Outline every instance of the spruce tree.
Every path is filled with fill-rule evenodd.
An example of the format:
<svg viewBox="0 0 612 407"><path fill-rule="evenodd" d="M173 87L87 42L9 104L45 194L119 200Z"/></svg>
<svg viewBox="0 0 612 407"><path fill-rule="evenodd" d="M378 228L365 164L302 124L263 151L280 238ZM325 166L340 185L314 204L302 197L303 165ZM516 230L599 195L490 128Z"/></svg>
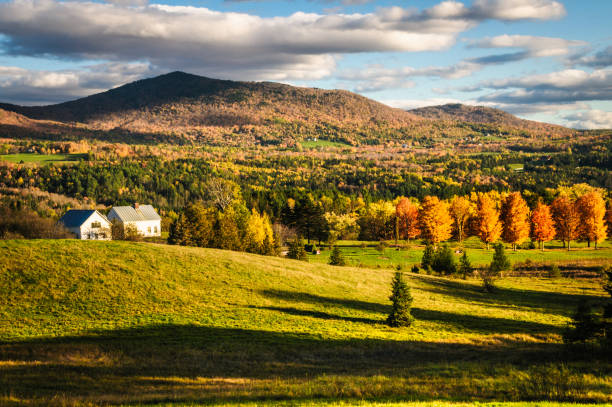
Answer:
<svg viewBox="0 0 612 407"><path fill-rule="evenodd" d="M329 264L332 265L341 266L345 266L346 262L344 257L341 252L338 246L334 246L329 259Z"/></svg>
<svg viewBox="0 0 612 407"><path fill-rule="evenodd" d="M457 270L456 263L454 258L454 254L448 245L444 244L436 251L432 263L432 269L439 273L448 275L455 274Z"/></svg>
<svg viewBox="0 0 612 407"><path fill-rule="evenodd" d="M396 272L392 282L392 293L389 298L392 302L392 309L386 321L389 326L396 327L408 326L412 324L413 318L410 312L413 299L410 293L410 290L403 277L403 272Z"/></svg>
<svg viewBox="0 0 612 407"><path fill-rule="evenodd" d="M496 279L500 277L502 272L510 269L511 264L507 257L505 253L504 245L500 243L500 244L495 245L495 252L491 263L488 268L486 268L480 272L480 275L484 285L484 289L488 292L493 292L495 288L494 283Z"/></svg>
<svg viewBox="0 0 612 407"><path fill-rule="evenodd" d="M304 248L304 243L301 237L300 238L296 237L293 241L290 242L287 257L293 259L305 261L309 261L308 260L307 254Z"/></svg>
<svg viewBox="0 0 612 407"><path fill-rule="evenodd" d="M425 269L426 270L430 267L432 266L435 254L434 247L428 242L424 250L421 262L421 268Z"/></svg>
<svg viewBox="0 0 612 407"><path fill-rule="evenodd" d="M469 259L465 250L464 251L459 263L459 274L463 277L461 278L466 279L467 276L472 274L474 270Z"/></svg>

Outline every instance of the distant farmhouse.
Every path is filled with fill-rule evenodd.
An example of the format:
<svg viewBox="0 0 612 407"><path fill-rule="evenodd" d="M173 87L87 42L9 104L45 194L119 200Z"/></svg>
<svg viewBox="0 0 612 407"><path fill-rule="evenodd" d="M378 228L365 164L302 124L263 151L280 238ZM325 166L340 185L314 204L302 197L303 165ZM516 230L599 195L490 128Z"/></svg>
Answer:
<svg viewBox="0 0 612 407"><path fill-rule="evenodd" d="M136 203L132 206L120 206L112 208L108 215L108 220L112 222L117 222L123 225L124 229L130 227L134 227L140 236L149 237L161 236L161 218L154 209L152 205L140 205Z"/></svg>
<svg viewBox="0 0 612 407"><path fill-rule="evenodd" d="M77 239L86 240L111 240L111 224L107 218L96 210L69 210L61 217L59 221L66 229L75 234Z"/></svg>

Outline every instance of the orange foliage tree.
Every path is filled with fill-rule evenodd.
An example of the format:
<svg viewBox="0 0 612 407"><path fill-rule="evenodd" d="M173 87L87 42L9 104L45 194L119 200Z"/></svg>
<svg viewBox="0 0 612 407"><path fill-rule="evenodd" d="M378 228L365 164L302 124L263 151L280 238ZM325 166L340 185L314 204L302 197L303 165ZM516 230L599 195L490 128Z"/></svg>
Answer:
<svg viewBox="0 0 612 407"><path fill-rule="evenodd" d="M531 217L532 229L532 236L534 240L538 241L541 250L544 250L544 243L553 239L556 233L552 216L549 206L539 202L538 204L532 213Z"/></svg>
<svg viewBox="0 0 612 407"><path fill-rule="evenodd" d="M567 245L567 250L570 250L571 241L578 237L578 227L580 220L578 212L575 203L570 198L565 195L561 195L552 202L551 206L557 238L568 244Z"/></svg>
<svg viewBox="0 0 612 407"><path fill-rule="evenodd" d="M529 208L519 192L511 193L503 200L501 210L501 216L503 229L502 236L504 240L512 245L512 249L516 251L516 247L526 240L529 236L530 227L529 222Z"/></svg>
<svg viewBox="0 0 612 407"><path fill-rule="evenodd" d="M426 196L421 203L421 209L419 212L419 226L421 230L421 235L424 239L429 241L436 245L440 242L448 240L451 236L452 220L448 210L448 204L434 196Z"/></svg>
<svg viewBox="0 0 612 407"><path fill-rule="evenodd" d="M594 242L596 250L598 243L606 238L607 232L607 227L604 220L606 212L605 203L600 193L593 191L580 197L576 203L578 209L580 220L578 230L579 236L587 241L590 248L590 241Z"/></svg>
<svg viewBox="0 0 612 407"><path fill-rule="evenodd" d="M400 200L396 206L396 216L399 238L408 240L416 238L420 234L418 215L418 207L405 197L400 199Z"/></svg>
<svg viewBox="0 0 612 407"><path fill-rule="evenodd" d="M502 226L499 220L499 213L496 208L494 202L488 194L479 194L477 201L477 205L475 215L475 224L476 228L475 232L486 245L486 249L488 250L490 244L498 240L502 231Z"/></svg>
<svg viewBox="0 0 612 407"><path fill-rule="evenodd" d="M454 229L458 240L461 242L465 238L465 234L467 224L470 217L473 211L472 203L466 197L456 196L451 200L449 208L451 216L452 216Z"/></svg>

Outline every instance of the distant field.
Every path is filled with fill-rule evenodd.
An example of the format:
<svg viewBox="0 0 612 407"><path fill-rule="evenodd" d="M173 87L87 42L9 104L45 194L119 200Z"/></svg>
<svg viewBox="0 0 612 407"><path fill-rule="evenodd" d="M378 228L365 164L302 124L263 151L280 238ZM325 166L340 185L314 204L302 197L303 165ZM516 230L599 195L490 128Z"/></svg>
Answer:
<svg viewBox="0 0 612 407"><path fill-rule="evenodd" d="M5 161L15 163L35 164L56 163L56 164L71 163L79 160L85 158L85 154L45 154L24 153L20 154L16 154L0 155L0 161Z"/></svg>
<svg viewBox="0 0 612 407"><path fill-rule="evenodd" d="M319 140L315 141L309 140L305 140L307 141L301 141L300 144L305 148L314 148L321 147L319 148L330 147L350 147L349 145L344 143L325 140Z"/></svg>
<svg viewBox="0 0 612 407"><path fill-rule="evenodd" d="M393 241L387 242L389 247L379 250L379 242L340 241L337 243L350 265L369 267L394 267L399 265L409 267L415 264L420 263L424 247L419 240L408 242L399 242L398 248ZM527 260L538 263L552 263L584 261L589 264L603 264L612 262L612 245L610 241L605 241L599 244L600 249L587 248L585 242L572 242L570 252L563 248L562 242L558 241L547 242L544 251L536 249L520 249L515 252L509 249L505 250L511 262L523 262ZM484 266L490 263L493 253L492 249L487 251L481 241L475 237L471 237L462 244L455 242L448 242L453 251L466 250L469 258L474 266ZM318 255L309 255L310 262L327 263L331 252L327 247ZM457 253L455 258L459 259L461 254Z"/></svg>
<svg viewBox="0 0 612 407"><path fill-rule="evenodd" d="M559 339L580 299L600 299L604 294L598 279L503 278L495 294L484 293L477 279L459 280L408 273L416 321L410 328L390 328L383 323L390 307L388 297L392 270L338 267L218 250L141 243L64 240L0 241L0 405L46 406L139 405L173 406L192 405L314 405L400 406L404 402L419 402L415 406L468 406L470 401L489 402L522 401L511 406L562 406L555 403L526 403L541 400L612 403L612 361L594 352L566 352Z"/></svg>

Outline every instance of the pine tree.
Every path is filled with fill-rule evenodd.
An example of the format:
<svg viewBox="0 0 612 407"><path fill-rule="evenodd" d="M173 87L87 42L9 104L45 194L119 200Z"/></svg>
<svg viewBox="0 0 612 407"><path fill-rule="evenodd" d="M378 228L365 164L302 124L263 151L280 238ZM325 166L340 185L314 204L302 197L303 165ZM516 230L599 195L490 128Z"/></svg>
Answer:
<svg viewBox="0 0 612 407"><path fill-rule="evenodd" d="M423 239L435 245L443 241L448 240L451 236L452 225L453 221L448 210L448 204L444 201L440 201L436 196L426 196L423 200L419 214L419 225Z"/></svg>
<svg viewBox="0 0 612 407"><path fill-rule="evenodd" d="M409 326L413 322L413 318L410 312L413 299L410 293L410 289L404 280L402 272L396 272L392 282L392 293L389 298L392 303L392 309L386 321L389 326L398 327Z"/></svg>
<svg viewBox="0 0 612 407"><path fill-rule="evenodd" d="M500 277L502 272L511 269L511 264L505 253L504 245L500 243L495 245L495 250L492 261L488 268L483 269L480 273L480 275L484 285L484 289L488 292L493 292L495 288L495 280Z"/></svg>
<svg viewBox="0 0 612 407"><path fill-rule="evenodd" d="M454 258L454 254L448 245L444 244L436 250L432 264L432 267L436 272L448 275L455 274L457 270L456 263Z"/></svg>
<svg viewBox="0 0 612 407"><path fill-rule="evenodd" d="M432 267L434 258L435 256L435 251L433 247L434 246L429 243L427 243L425 248L423 254L421 262L421 269L422 267L425 271L426 270L431 267Z"/></svg>
<svg viewBox="0 0 612 407"><path fill-rule="evenodd" d="M470 261L465 250L464 251L462 257L460 258L459 267L459 274L466 280L467 276L473 274L474 270L473 266L472 266Z"/></svg>
<svg viewBox="0 0 612 407"><path fill-rule="evenodd" d="M539 202L538 204L532 213L531 219L532 227L532 238L539 243L541 250L544 250L544 243L553 239L555 235L554 223L549 206Z"/></svg>
<svg viewBox="0 0 612 407"><path fill-rule="evenodd" d="M476 230L477 234L486 245L486 249L488 250L490 244L498 240L501 234L502 226L499 220L499 214L495 206L495 204L488 194L480 194L477 201L477 206L475 215L476 221Z"/></svg>
<svg viewBox="0 0 612 407"><path fill-rule="evenodd" d="M338 246L334 246L329 259L329 263L330 265L341 266L345 266L346 262L344 257L341 252Z"/></svg>
<svg viewBox="0 0 612 407"><path fill-rule="evenodd" d="M307 254L304 248L304 243L301 237L297 237L289 243L289 249L287 255L288 258L305 261L309 261L308 260Z"/></svg>
<svg viewBox="0 0 612 407"><path fill-rule="evenodd" d="M519 192L514 192L509 194L503 202L501 209L501 216L503 228L502 236L504 240L512 245L512 249L516 250L517 246L526 240L529 236L530 229L529 224L529 208Z"/></svg>

